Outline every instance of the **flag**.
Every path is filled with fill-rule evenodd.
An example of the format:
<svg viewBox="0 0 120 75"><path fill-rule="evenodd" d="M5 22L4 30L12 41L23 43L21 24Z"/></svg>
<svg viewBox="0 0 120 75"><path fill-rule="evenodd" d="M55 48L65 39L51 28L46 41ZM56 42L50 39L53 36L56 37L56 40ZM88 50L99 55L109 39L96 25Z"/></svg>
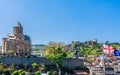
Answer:
<svg viewBox="0 0 120 75"><path fill-rule="evenodd" d="M114 48L109 45L105 44L104 43L103 48L104 53L111 54L109 53L113 53L114 49Z"/></svg>
<svg viewBox="0 0 120 75"><path fill-rule="evenodd" d="M116 50L115 48L114 52L114 56L120 56L120 50Z"/></svg>

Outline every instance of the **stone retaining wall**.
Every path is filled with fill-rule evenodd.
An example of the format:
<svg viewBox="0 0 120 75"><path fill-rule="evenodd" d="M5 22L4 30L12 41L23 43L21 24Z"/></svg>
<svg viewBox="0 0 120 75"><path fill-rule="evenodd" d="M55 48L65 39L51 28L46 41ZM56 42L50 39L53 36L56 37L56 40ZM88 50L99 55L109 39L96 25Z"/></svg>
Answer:
<svg viewBox="0 0 120 75"><path fill-rule="evenodd" d="M26 65L24 64L29 65L31 65L33 63L41 64L44 63L46 65L51 65L56 63L53 61L52 62L49 60L43 57L0 57L0 62L1 62L8 65L11 64L22 65ZM83 63L83 59L73 58L63 58L62 60L62 64L64 67L68 67L73 68L74 67L83 66L84 64Z"/></svg>

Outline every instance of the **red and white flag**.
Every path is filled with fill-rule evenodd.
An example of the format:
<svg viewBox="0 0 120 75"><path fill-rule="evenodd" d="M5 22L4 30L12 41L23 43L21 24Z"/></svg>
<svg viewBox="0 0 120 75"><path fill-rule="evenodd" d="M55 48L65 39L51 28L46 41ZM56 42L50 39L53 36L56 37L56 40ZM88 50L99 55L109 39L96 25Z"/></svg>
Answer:
<svg viewBox="0 0 120 75"><path fill-rule="evenodd" d="M113 53L114 49L114 48L109 45L104 44L103 47L104 54L105 53L109 54Z"/></svg>

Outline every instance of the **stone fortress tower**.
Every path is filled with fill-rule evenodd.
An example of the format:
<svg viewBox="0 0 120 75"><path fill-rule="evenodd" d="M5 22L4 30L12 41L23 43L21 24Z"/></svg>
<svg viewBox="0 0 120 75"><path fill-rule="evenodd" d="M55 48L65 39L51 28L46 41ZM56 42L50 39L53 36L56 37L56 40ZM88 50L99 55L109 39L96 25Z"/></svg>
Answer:
<svg viewBox="0 0 120 75"><path fill-rule="evenodd" d="M3 41L2 46L2 54L9 54L9 52L12 52L14 56L25 56L31 53L30 52L31 41L29 36L23 34L23 29L22 25L18 22L14 28L13 26L13 34L7 35L7 37L3 38L2 41Z"/></svg>

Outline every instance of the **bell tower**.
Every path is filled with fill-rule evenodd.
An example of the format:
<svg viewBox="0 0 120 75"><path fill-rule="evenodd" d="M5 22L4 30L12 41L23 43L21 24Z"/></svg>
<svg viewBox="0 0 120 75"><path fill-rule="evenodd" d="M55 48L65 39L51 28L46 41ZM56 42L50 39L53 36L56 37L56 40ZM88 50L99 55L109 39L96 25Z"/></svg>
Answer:
<svg viewBox="0 0 120 75"><path fill-rule="evenodd" d="M19 23L21 22L17 22L16 26L13 28L13 33L16 34L23 34L23 28L21 24Z"/></svg>

